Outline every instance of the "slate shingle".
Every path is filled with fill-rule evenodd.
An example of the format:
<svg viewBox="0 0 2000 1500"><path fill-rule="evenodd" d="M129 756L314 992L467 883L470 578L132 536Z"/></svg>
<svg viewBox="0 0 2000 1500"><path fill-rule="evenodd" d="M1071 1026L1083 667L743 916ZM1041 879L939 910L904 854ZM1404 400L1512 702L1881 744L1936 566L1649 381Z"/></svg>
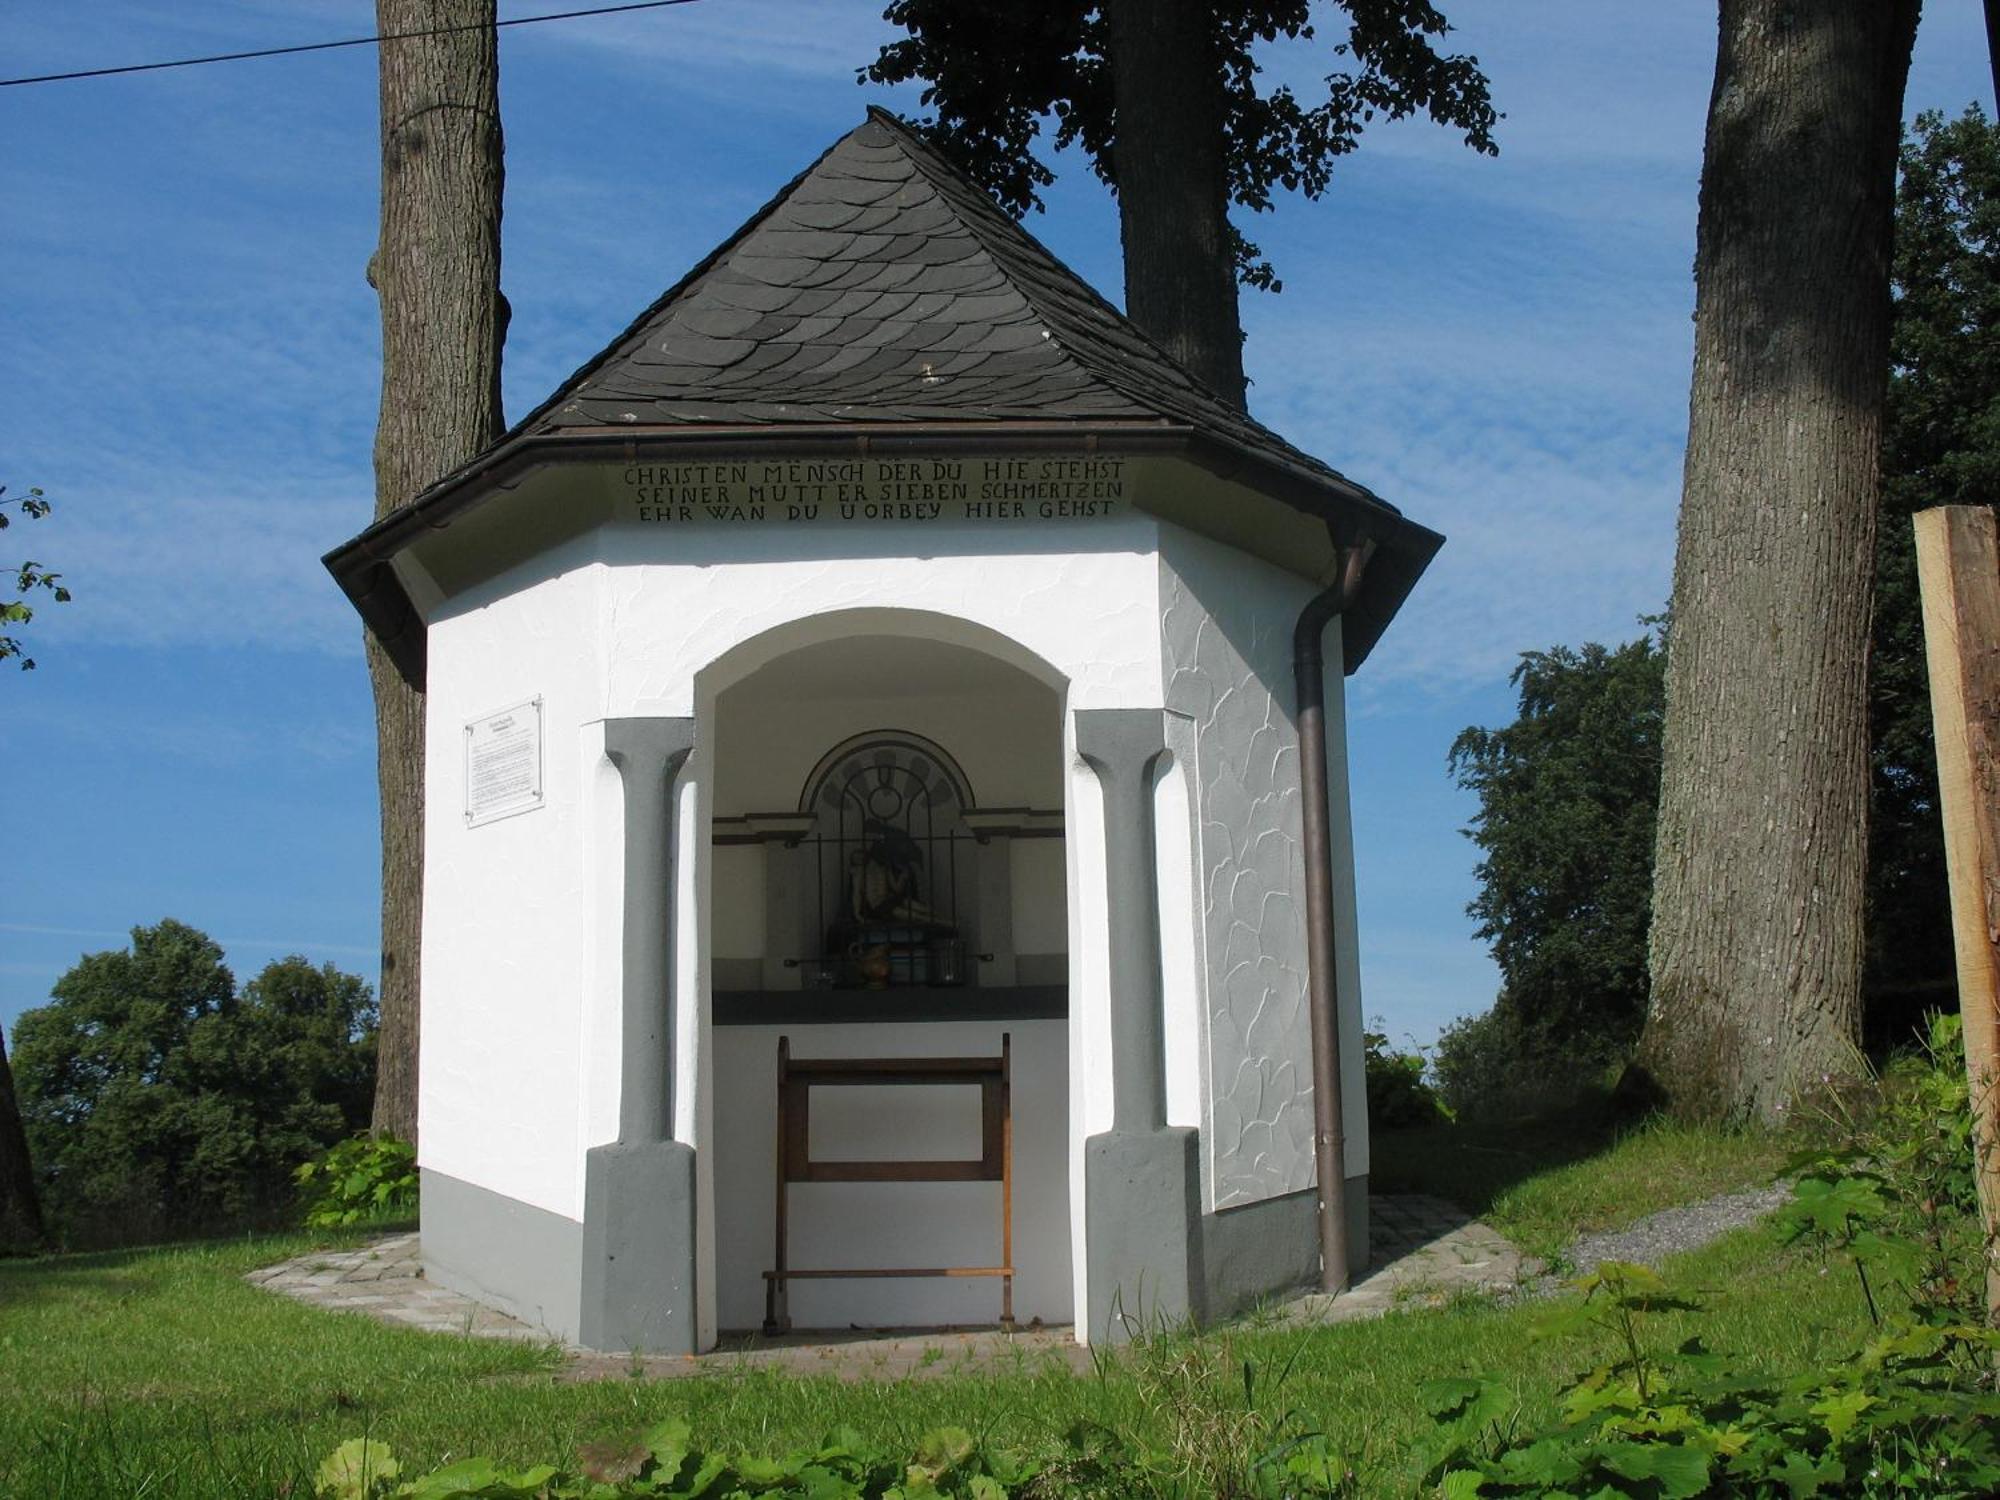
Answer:
<svg viewBox="0 0 2000 1500"><path fill-rule="evenodd" d="M993 204L985 194L894 118L875 111L836 145L705 263L648 310L630 330L513 430L508 439L604 426L778 425L927 420L1135 420L1182 424L1322 481L1340 478L1204 388Z"/></svg>

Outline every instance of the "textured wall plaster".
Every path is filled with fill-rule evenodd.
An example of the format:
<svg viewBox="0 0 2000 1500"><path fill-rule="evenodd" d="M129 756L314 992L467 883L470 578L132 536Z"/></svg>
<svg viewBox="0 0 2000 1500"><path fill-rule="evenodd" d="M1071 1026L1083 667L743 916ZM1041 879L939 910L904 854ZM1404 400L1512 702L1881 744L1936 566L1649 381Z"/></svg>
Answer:
<svg viewBox="0 0 2000 1500"><path fill-rule="evenodd" d="M1297 732L1292 717L1291 647L1294 622L1313 587L1271 566L1177 528L1165 527L1161 558L1161 627L1167 707L1194 722L1206 1058L1205 1192L1212 1209L1263 1201L1313 1184L1312 1088ZM1342 1050L1360 1056L1358 970L1353 970L1341 1009L1356 1018ZM1346 833L1344 754L1332 789L1338 832ZM1330 674L1329 739L1341 739L1338 673ZM1365 1117L1349 1127L1365 1170ZM1329 632L1329 650L1338 662L1337 637Z"/></svg>

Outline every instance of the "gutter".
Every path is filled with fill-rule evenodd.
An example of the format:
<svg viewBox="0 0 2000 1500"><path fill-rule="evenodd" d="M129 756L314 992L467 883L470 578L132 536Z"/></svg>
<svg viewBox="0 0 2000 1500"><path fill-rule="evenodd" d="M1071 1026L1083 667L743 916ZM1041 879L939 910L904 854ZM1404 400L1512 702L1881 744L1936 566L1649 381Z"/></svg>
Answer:
<svg viewBox="0 0 2000 1500"><path fill-rule="evenodd" d="M1314 1153L1318 1190L1317 1223L1321 1257L1321 1289L1330 1295L1344 1291L1351 1281L1345 1186L1343 1103L1335 969L1337 956L1332 885L1330 800L1327 780L1322 639L1327 624L1344 613L1358 595L1375 542L1364 540L1338 546L1339 576L1336 582L1306 602L1294 631L1293 654L1301 778L1308 949L1308 999L1314 1085Z"/></svg>

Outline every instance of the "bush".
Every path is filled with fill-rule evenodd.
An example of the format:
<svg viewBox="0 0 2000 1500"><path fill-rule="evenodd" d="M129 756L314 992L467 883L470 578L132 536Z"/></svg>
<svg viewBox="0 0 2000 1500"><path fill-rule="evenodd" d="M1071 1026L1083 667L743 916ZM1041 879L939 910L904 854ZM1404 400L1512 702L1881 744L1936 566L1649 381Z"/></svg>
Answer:
<svg viewBox="0 0 2000 1500"><path fill-rule="evenodd" d="M1365 1032L1365 1081L1369 1120L1373 1128L1413 1128L1440 1123L1451 1117L1435 1090L1425 1079L1426 1062L1421 1052L1398 1052L1390 1050L1386 1034L1378 1031Z"/></svg>
<svg viewBox="0 0 2000 1500"><path fill-rule="evenodd" d="M1487 1012L1451 1023L1440 1036L1433 1065L1442 1104L1457 1118L1468 1120L1523 1118L1564 1111L1604 1091L1609 1075L1624 1059L1624 1048L1615 1038L1586 1032L1558 1041L1523 1027L1508 1010L1498 1006Z"/></svg>
<svg viewBox="0 0 2000 1500"><path fill-rule="evenodd" d="M419 1195L419 1180L414 1147L393 1137L359 1135L337 1143L325 1153L300 1165L293 1175L301 1190L304 1210L303 1223L307 1228L332 1228L382 1220L410 1219L417 1211Z"/></svg>
<svg viewBox="0 0 2000 1500"><path fill-rule="evenodd" d="M72 1245L123 1243L289 1219L295 1166L366 1124L373 1088L375 1007L368 986L356 976L294 956L272 963L239 991L217 945L194 928L169 920L134 929L129 949L87 955L57 981L49 1004L23 1013L16 1022L14 1068L19 1103L47 1209L60 1236Z"/></svg>

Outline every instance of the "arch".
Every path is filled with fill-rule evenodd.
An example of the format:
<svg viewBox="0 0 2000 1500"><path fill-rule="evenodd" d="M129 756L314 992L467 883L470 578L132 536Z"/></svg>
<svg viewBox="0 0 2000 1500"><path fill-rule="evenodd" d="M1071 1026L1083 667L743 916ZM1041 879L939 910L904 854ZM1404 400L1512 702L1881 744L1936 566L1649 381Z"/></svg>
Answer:
<svg viewBox="0 0 2000 1500"><path fill-rule="evenodd" d="M1008 664L1062 695L1069 685L1068 677L1045 658L1010 635L965 617L934 611L896 607L854 607L820 611L775 625L725 650L695 672L697 698L720 693L778 658L804 647L861 635L923 639L963 647Z"/></svg>
<svg viewBox="0 0 2000 1500"><path fill-rule="evenodd" d="M802 787L797 810L802 814L813 812L823 793L823 789L848 758L882 749L910 751L943 777L951 800L960 811L977 807L968 777L954 757L935 741L909 730L885 728L852 736L829 749L812 768Z"/></svg>

